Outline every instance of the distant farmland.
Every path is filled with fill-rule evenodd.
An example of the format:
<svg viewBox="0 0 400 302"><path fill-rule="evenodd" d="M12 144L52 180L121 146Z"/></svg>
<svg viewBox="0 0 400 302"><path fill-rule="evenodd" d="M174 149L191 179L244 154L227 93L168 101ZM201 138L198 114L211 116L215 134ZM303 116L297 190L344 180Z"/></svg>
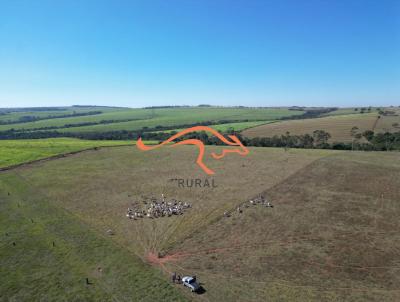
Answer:
<svg viewBox="0 0 400 302"><path fill-rule="evenodd" d="M254 127L262 125L273 122L271 121L258 121L254 122L244 122L232 123L220 124L212 125L212 128L218 131L225 132L231 129L235 131L241 131ZM182 130L184 129L170 129L172 130L157 131L160 132L177 132Z"/></svg>
<svg viewBox="0 0 400 302"><path fill-rule="evenodd" d="M33 131L41 131L56 130L60 132L101 132L126 130L131 131L146 128L154 128L158 126L174 128L178 126L189 124L210 122L219 123L265 121L275 120L285 117L304 114L304 111L298 110L290 110L287 108L245 108L223 107L189 107L167 108L143 109L117 108L89 107L77 108L69 107L65 109L64 114L69 115L73 113L83 113L89 111L93 113L97 111L102 111L97 114L90 114L82 116L70 116L62 118L54 118L55 114L60 115L61 113L52 111L48 113L49 119L44 112L34 113L28 111L24 113L19 112L7 113L0 116L0 131L6 131L12 129L16 131L26 130ZM24 115L28 122L15 123ZM29 122L29 118L36 115L40 119ZM14 123L6 124L3 123L12 121Z"/></svg>
<svg viewBox="0 0 400 302"><path fill-rule="evenodd" d="M0 109L0 139L32 139L62 137L72 137L96 140L117 140L136 139L140 136L150 140L161 140L165 138L160 132L166 133L197 125L208 125L221 132L232 130L240 132L247 138L279 136L288 132L292 135L311 134L316 130L325 130L331 134L330 143L336 142L345 143L351 141L350 131L352 127L358 127L361 133L367 130L378 132L398 132L400 121L398 108L384 108L385 114L378 108L372 108L361 114L360 108L263 108L233 107L186 107L126 108L92 106L72 107Z"/></svg>
<svg viewBox="0 0 400 302"><path fill-rule="evenodd" d="M400 116L382 116L378 119L378 113L366 113L364 114L357 114L337 115L312 119L282 121L250 128L250 129L243 131L243 135L250 138L259 137L271 137L275 135L282 135L288 132L292 135L311 134L316 130L323 130L329 132L331 135L331 142L350 142L352 139L350 133L352 127L358 127L360 132L368 130L372 130L376 132L382 132L398 130L392 126L395 122L400 123Z"/></svg>

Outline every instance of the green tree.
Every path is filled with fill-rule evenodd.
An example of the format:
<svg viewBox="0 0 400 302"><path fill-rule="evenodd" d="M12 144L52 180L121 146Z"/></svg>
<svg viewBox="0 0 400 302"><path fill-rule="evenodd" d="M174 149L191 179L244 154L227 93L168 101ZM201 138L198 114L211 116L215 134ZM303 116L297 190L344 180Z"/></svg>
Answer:
<svg viewBox="0 0 400 302"><path fill-rule="evenodd" d="M327 132L323 130L315 130L313 133L314 143L315 141L316 146L320 147L324 147L327 146L328 142L328 141L331 137L331 135Z"/></svg>
<svg viewBox="0 0 400 302"><path fill-rule="evenodd" d="M367 130L363 132L362 135L367 141L371 142L373 140L374 136L374 131L370 130Z"/></svg>

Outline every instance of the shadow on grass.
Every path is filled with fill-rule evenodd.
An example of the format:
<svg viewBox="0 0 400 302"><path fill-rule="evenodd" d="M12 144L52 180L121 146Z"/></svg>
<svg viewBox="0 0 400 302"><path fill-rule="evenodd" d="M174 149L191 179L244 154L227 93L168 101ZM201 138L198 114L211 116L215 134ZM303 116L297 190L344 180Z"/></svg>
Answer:
<svg viewBox="0 0 400 302"><path fill-rule="evenodd" d="M206 293L206 289L200 284L200 286L198 290L197 289L196 294L201 295L205 293Z"/></svg>

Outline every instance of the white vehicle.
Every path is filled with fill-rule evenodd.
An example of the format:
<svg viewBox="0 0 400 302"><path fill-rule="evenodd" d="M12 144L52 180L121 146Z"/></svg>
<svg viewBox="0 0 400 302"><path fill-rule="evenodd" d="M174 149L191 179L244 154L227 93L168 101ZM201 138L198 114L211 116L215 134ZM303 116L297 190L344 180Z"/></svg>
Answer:
<svg viewBox="0 0 400 302"><path fill-rule="evenodd" d="M195 277L188 276L184 276L182 279L182 284L185 286L190 288L192 292L197 292L195 291L199 290L200 286L197 282Z"/></svg>

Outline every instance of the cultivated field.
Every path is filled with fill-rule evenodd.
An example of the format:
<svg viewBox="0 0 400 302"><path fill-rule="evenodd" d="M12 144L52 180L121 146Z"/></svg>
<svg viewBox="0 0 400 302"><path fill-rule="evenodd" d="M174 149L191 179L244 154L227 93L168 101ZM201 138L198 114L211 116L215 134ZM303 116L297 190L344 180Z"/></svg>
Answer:
<svg viewBox="0 0 400 302"><path fill-rule="evenodd" d="M43 108L37 109L39 108L14 108L10 109L4 108L0 108L0 123L11 122L17 122L27 117L45 119L58 118L62 116L69 115L86 113L95 111L103 113L126 110L125 108L112 107L90 106L86 107L84 106L80 106L76 107L72 106L73 107L58 107L50 108L52 107Z"/></svg>
<svg viewBox="0 0 400 302"><path fill-rule="evenodd" d="M57 127L57 131L64 132L96 132L126 130L138 130L144 127L153 128L157 126L171 127L188 124L212 121L218 122L222 120L235 121L264 121L275 120L282 117L302 114L303 111L290 110L286 108L253 108L211 107L181 107L178 108L138 109L121 108L109 109L99 114L73 117L45 119L31 122L4 125L0 125L0 131L4 131L12 129L19 130L30 130L35 129L39 131L49 130L52 127ZM98 123L89 125L82 125L82 123ZM91 111L98 111L97 107L93 107ZM3 115L2 119L7 119L7 115Z"/></svg>
<svg viewBox="0 0 400 302"><path fill-rule="evenodd" d="M251 148L247 158L231 154L217 161L206 155L204 162L217 172L212 178L217 188L179 188L171 178L207 178L195 163L197 149L190 147L167 148L142 153L132 146L89 151L64 158L30 165L1 173L2 195L2 234L9 233L3 236L1 249L3 269L0 274L0 292L3 299L14 297L26 300L27 295L57 297L66 287L85 298L95 300L101 293L108 292L104 300L110 300L113 294L119 301L129 301L137 285L157 302L166 293L166 299L175 300L181 295L187 300L202 301L392 301L400 299L400 247L399 234L400 162L398 153L369 153L320 150L285 150L270 148ZM152 219L129 220L125 217L126 209L136 202L141 202L141 195L160 197L162 193L171 198L189 202L192 206L184 215ZM197 275L205 290L204 294L194 295L177 285L173 288L167 282L172 271ZM250 206L248 200L261 192L275 207ZM52 241L68 244L63 254L52 252ZM43 276L55 277L55 267L61 268L54 285L50 283L43 284ZM22 261L11 253L17 249L31 257ZM24 296L18 296L17 284L21 282L32 285L24 288ZM29 264L42 257L47 260L32 268ZM94 287L85 285L84 277L89 274ZM249 205L240 214L234 209L241 204ZM33 235L39 236L41 244L32 245ZM5 281L13 270L20 272L12 275L12 283ZM208 146L208 151L220 151L222 147ZM114 236L105 235L108 229L113 229ZM60 231L53 223L65 225ZM231 217L223 217L225 211L231 212Z"/></svg>
<svg viewBox="0 0 400 302"><path fill-rule="evenodd" d="M238 132L241 131L258 126L270 123L273 121L257 121L255 122L244 122L232 123L220 124L212 125L211 127L217 131L226 132L230 130L233 130ZM185 129L181 128L179 129L175 129L159 131L154 131L157 132L164 132L169 133L175 131L173 132L178 132L183 130Z"/></svg>
<svg viewBox="0 0 400 302"><path fill-rule="evenodd" d="M243 135L251 138L256 137L271 137L275 135L282 135L288 132L293 135L308 134L312 135L313 131L318 130L323 130L329 132L331 136L330 142L350 142L352 139L350 132L353 126L359 127L359 132L363 132L367 130L372 130L376 132L399 131L399 128L395 128L392 126L395 122L400 124L400 116L382 116L378 119L378 113L366 113L364 114L358 114L338 115L312 119L282 121L251 128L243 132Z"/></svg>
<svg viewBox="0 0 400 302"><path fill-rule="evenodd" d="M400 116L398 115L395 115L391 116L382 116L377 122L375 126L374 131L381 132L396 132L400 131ZM400 111L397 112L400 114Z"/></svg>

